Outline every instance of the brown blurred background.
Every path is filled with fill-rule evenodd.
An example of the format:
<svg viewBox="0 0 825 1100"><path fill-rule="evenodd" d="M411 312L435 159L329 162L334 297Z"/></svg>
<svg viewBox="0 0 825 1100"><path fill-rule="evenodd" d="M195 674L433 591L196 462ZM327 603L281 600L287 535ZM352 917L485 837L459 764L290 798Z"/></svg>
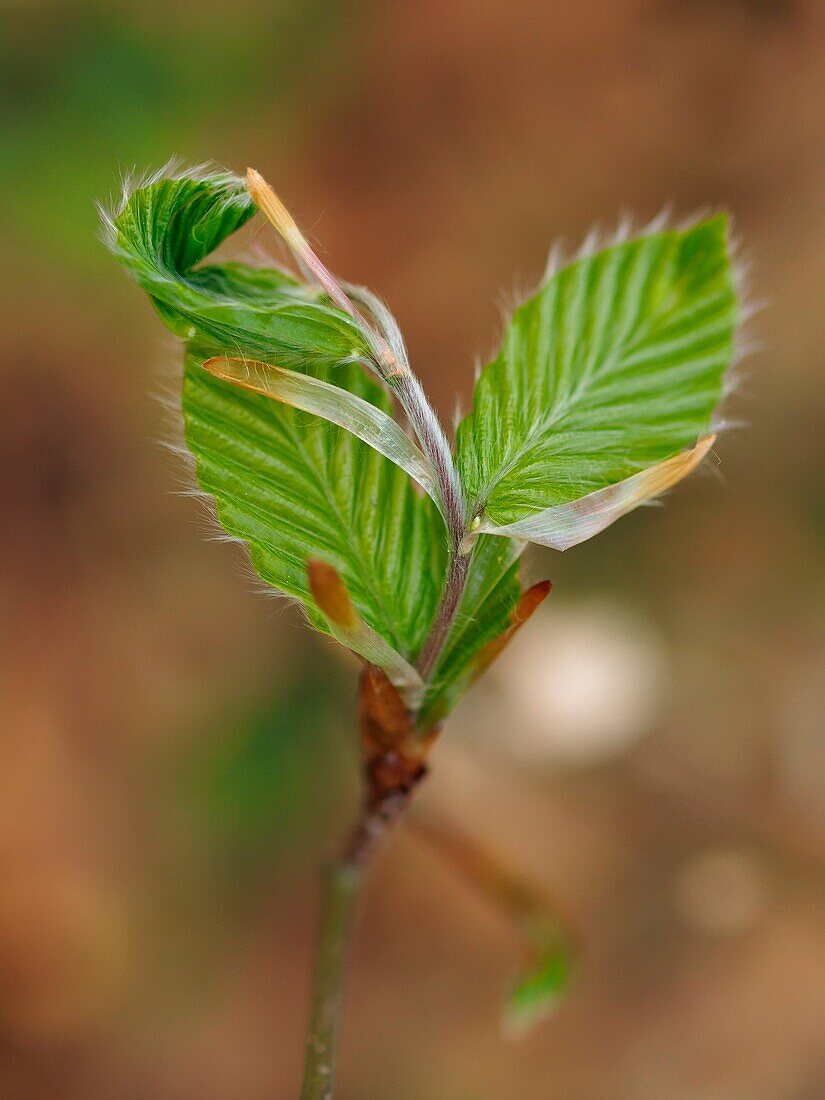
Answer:
<svg viewBox="0 0 825 1100"><path fill-rule="evenodd" d="M533 558L532 572L553 577L557 590L484 686L454 717L418 811L445 810L565 902L585 940L576 991L554 1018L517 1043L500 1033L501 996L519 961L514 932L408 832L396 834L367 889L348 993L341 1100L817 1100L825 1096L825 338L825 8L815 0L475 0L114 3L2 3L0 187L3 215L0 446L0 1095L22 1097L290 1100L297 1091L308 988L317 856L345 821L355 793L353 673L281 603L258 595L234 550L204 539L209 530L162 447L165 414L153 400L177 355L145 301L97 242L93 200L113 192L123 169L160 166L171 154L265 171L341 275L372 286L389 300L407 335L415 364L446 417L470 393L473 361L494 349L504 305L536 280L554 238L575 246L592 225L723 206L732 212L764 311L750 328L758 344L729 413L746 424L717 444L718 461L656 509L643 510L571 553Z"/></svg>

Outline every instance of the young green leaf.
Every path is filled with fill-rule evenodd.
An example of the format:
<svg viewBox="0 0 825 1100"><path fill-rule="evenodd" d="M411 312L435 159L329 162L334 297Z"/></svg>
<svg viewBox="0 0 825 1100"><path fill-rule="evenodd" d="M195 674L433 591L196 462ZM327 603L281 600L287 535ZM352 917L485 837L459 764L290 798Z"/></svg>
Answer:
<svg viewBox="0 0 825 1100"><path fill-rule="evenodd" d="M444 524L430 498L417 495L410 480L400 468L347 431L326 421L215 377L202 367L210 352L192 347L186 357L183 398L186 443L195 458L198 482L215 500L218 518L224 530L248 544L256 572L265 581L303 603L313 624L326 632L332 628L312 597L306 563L315 558L335 567L362 621L408 662L421 647L435 611L446 562L446 544ZM354 363L326 369L350 392L388 414L390 398ZM360 651L367 660L375 659L374 651Z"/></svg>
<svg viewBox="0 0 825 1100"><path fill-rule="evenodd" d="M446 714L521 618L517 559L527 540L563 549L593 535L633 507L673 484L697 464L712 442L707 431L731 354L735 303L721 218L687 231L657 233L578 261L554 277L516 313L498 359L480 376L472 412L458 428L457 460L464 485L458 483L444 436L410 370L395 320L369 292L341 285L318 259L269 185L251 170L246 183L229 173L199 172L152 177L131 190L106 224L107 243L149 295L163 321L188 343L183 402L186 436L202 488L213 495L224 530L247 543L260 577L302 602L312 622L384 669L408 699L425 697L418 725L425 730ZM279 270L203 261L256 210L249 192L307 270L309 285ZM460 540L471 557L456 613L442 618L443 643L430 635L431 656L421 657L447 576L448 552L444 529L430 501L418 497L405 474L416 480L443 510L453 554ZM324 563L352 603L353 619L345 628L326 615L306 574L309 559ZM390 397L358 365L373 371L400 400L422 445L414 444L392 417ZM430 672L426 689L411 665L417 655Z"/></svg>
<svg viewBox="0 0 825 1100"><path fill-rule="evenodd" d="M718 217L687 230L658 232L580 259L547 280L539 292L515 313L497 358L479 377L472 410L458 428L458 465L476 522L475 531L510 535L564 548L590 536L688 471L698 453L656 470L707 435L732 356L737 307L726 242L727 219ZM625 482L618 495L609 490Z"/></svg>

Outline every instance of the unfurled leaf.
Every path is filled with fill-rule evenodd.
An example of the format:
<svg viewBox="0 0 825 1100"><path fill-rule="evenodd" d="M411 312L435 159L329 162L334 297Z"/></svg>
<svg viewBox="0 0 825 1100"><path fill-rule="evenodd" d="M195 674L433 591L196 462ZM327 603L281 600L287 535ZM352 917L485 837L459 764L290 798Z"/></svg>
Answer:
<svg viewBox="0 0 825 1100"><path fill-rule="evenodd" d="M400 468L347 431L321 419L219 379L202 368L208 354L193 348L186 357L183 402L186 443L194 455L199 485L215 498L218 517L225 531L247 543L255 569L263 580L303 603L314 625L325 631L331 628L312 596L306 562L316 558L334 567L362 621L408 662L422 645L439 597L446 559L444 524L431 499L417 494L409 478ZM389 396L354 363L316 372L325 382L332 374L349 392L389 413ZM368 661L375 658L370 652L361 652Z"/></svg>
<svg viewBox="0 0 825 1100"><path fill-rule="evenodd" d="M565 547L587 538L656 491L678 479L673 474L692 469L692 459L683 459L645 477L642 472L693 448L709 430L732 356L737 307L726 243L726 219L719 217L690 229L655 233L578 260L548 280L538 294L517 310L507 330L499 356L478 378L472 410L458 428L458 465L479 532L494 532ZM614 494L609 489L635 477L639 478Z"/></svg>

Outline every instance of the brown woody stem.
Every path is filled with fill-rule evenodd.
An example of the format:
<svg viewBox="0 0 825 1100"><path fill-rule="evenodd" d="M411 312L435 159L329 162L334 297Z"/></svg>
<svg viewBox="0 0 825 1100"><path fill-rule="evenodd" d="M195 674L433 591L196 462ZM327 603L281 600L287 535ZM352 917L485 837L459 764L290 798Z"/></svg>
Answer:
<svg viewBox="0 0 825 1100"><path fill-rule="evenodd" d="M426 758L432 739L423 739L416 735L413 719L393 685L379 668L367 665L362 676L359 699L359 714L365 787L361 816L340 858L324 867L311 1021L307 1040L301 1100L331 1100L334 1094L335 1053L341 1015L346 957L357 893L372 854L390 828L405 811L417 787L426 774Z"/></svg>

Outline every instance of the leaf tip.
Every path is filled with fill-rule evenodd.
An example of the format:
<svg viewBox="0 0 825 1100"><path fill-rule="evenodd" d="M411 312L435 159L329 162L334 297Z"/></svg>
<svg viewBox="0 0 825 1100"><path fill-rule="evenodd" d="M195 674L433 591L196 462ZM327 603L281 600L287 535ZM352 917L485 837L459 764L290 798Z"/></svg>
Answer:
<svg viewBox="0 0 825 1100"><path fill-rule="evenodd" d="M513 613L513 623L521 624L526 621L549 595L553 587L552 581L545 579L534 584L523 592Z"/></svg>
<svg viewBox="0 0 825 1100"><path fill-rule="evenodd" d="M250 362L244 359L221 355L209 358L202 362L201 367L214 377L227 382L233 383L244 388L259 392L261 388L254 385L251 377ZM261 363L253 365L260 367ZM270 369L267 364L265 369Z"/></svg>
<svg viewBox="0 0 825 1100"><path fill-rule="evenodd" d="M248 167L246 171L246 184L247 190L254 203L263 213L267 219L290 246L297 251L307 248L306 243L297 225L282 201L264 178L256 169Z"/></svg>
<svg viewBox="0 0 825 1100"><path fill-rule="evenodd" d="M527 622L549 594L553 587L550 579L538 582L522 592L510 615L509 624L499 635L493 638L477 652L469 666L470 684L480 678L511 640L517 631Z"/></svg>

